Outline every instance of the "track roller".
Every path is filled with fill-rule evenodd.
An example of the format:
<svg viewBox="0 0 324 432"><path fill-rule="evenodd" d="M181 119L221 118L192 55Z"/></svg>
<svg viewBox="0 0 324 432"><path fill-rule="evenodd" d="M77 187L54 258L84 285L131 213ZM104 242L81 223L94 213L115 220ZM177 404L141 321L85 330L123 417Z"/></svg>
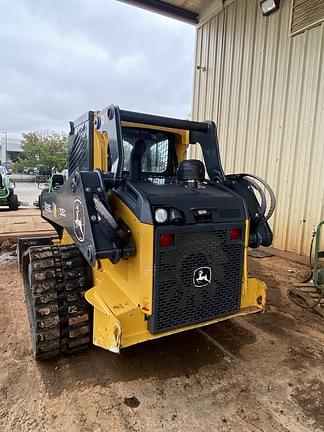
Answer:
<svg viewBox="0 0 324 432"><path fill-rule="evenodd" d="M92 279L90 268L75 245L65 246L32 246L23 254L23 277L26 302L32 337L32 348L35 359L44 360L81 351L88 348L91 343L92 329L91 309L84 297L84 292L91 287Z"/></svg>

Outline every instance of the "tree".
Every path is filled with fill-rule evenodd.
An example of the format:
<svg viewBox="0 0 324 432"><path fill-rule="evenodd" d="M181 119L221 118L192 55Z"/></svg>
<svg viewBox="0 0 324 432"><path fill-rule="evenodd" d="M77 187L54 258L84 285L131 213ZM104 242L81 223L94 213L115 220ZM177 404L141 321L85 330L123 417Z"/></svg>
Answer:
<svg viewBox="0 0 324 432"><path fill-rule="evenodd" d="M31 132L23 134L22 147L22 155L18 162L15 163L13 168L17 171L21 171L25 168L36 168L40 171L50 173L54 169L57 171L61 171L67 167L68 145L68 139L66 135L52 134L48 134L40 132Z"/></svg>

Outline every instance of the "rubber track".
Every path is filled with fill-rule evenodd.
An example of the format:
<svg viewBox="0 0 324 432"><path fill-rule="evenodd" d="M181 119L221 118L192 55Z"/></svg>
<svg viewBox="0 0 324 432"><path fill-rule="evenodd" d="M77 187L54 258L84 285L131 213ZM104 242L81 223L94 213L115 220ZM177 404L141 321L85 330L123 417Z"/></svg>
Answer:
<svg viewBox="0 0 324 432"><path fill-rule="evenodd" d="M31 286L29 282L25 267L25 282L26 298L32 334L34 357L39 360L48 359L77 352L88 348L91 342L92 327L90 306L84 298L84 292L91 286L89 280L89 269L87 264L77 248L73 245L67 246L42 246L30 247L28 251L31 268Z"/></svg>

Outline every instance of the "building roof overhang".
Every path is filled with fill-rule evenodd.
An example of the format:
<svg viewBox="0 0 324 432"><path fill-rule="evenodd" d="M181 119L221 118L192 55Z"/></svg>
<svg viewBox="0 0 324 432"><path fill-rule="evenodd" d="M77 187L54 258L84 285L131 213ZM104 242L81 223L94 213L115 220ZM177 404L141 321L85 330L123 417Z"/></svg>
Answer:
<svg viewBox="0 0 324 432"><path fill-rule="evenodd" d="M190 23L194 25L198 23L200 12L212 4L214 0L119 0L127 3L150 10L154 12L158 13Z"/></svg>

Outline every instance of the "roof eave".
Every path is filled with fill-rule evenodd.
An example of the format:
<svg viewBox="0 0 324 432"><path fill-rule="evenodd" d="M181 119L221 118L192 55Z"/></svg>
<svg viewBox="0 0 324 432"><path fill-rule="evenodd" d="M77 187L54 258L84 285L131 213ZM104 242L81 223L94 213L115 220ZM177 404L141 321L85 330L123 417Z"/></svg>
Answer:
<svg viewBox="0 0 324 432"><path fill-rule="evenodd" d="M168 16L172 18L178 19L194 25L198 24L198 14L194 12L175 6L160 0L118 0L127 3L161 14Z"/></svg>

